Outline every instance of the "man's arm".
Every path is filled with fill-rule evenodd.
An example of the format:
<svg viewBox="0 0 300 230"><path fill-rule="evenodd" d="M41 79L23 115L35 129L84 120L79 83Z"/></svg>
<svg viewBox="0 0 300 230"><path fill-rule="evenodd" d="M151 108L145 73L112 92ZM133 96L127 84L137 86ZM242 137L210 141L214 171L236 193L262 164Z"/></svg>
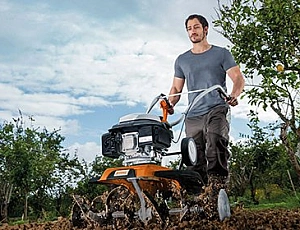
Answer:
<svg viewBox="0 0 300 230"><path fill-rule="evenodd" d="M180 93L181 93L185 82L185 79L179 78L174 76L173 81L170 91L169 95ZM168 99L170 103L172 106L172 108L169 108L168 112L171 114L175 113L174 112L173 106L180 100L180 95L176 96L170 96Z"/></svg>
<svg viewBox="0 0 300 230"><path fill-rule="evenodd" d="M231 99L227 103L233 106L238 105L237 98L242 92L244 88L245 82L244 78L238 66L235 66L227 70L227 73L228 75L231 79L233 83L233 86L231 94L230 93Z"/></svg>

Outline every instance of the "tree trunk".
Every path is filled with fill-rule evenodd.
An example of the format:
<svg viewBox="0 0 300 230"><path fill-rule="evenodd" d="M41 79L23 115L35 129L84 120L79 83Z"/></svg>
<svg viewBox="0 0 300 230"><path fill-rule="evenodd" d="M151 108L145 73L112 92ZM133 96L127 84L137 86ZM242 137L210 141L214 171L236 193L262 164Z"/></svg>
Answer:
<svg viewBox="0 0 300 230"><path fill-rule="evenodd" d="M1 206L1 217L0 221L4 223L7 223L8 221L8 205L6 201L5 200Z"/></svg>
<svg viewBox="0 0 300 230"><path fill-rule="evenodd" d="M5 183L2 187L0 191L0 222L5 223L9 222L8 221L8 207L10 200L13 187L11 184L7 183Z"/></svg>
<svg viewBox="0 0 300 230"><path fill-rule="evenodd" d="M5 209L4 204L4 203L1 199L0 202L0 222L6 222L4 211L4 207Z"/></svg>
<svg viewBox="0 0 300 230"><path fill-rule="evenodd" d="M28 216L28 197L27 193L25 193L25 197L24 212L24 220L27 220Z"/></svg>
<svg viewBox="0 0 300 230"><path fill-rule="evenodd" d="M249 181L250 185L251 195L252 200L255 205L259 204L258 200L256 198L256 189L253 183L252 176Z"/></svg>
<svg viewBox="0 0 300 230"><path fill-rule="evenodd" d="M285 147L291 163L295 170L297 174L298 178L298 183L300 183L300 166L298 162L295 153L296 155L296 151L292 148L290 141L288 139L287 134L287 130L289 126L289 125L286 121L281 128L280 138L282 141Z"/></svg>

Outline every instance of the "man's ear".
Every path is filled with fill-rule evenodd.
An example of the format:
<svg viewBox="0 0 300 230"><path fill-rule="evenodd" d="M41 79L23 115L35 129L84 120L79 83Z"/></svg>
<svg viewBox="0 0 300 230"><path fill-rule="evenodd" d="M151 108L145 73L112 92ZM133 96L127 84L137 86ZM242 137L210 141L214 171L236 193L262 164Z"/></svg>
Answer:
<svg viewBox="0 0 300 230"><path fill-rule="evenodd" d="M204 32L206 35L207 37L208 31L208 26L205 26L203 32L204 30Z"/></svg>

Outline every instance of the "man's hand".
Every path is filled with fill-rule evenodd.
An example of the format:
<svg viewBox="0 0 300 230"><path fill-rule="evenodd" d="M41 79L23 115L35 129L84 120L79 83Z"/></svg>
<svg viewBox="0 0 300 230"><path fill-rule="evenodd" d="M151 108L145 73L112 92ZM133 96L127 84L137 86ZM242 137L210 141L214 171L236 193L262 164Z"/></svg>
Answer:
<svg viewBox="0 0 300 230"><path fill-rule="evenodd" d="M173 104L172 104L169 102L168 110L167 110L170 115L174 114L174 108Z"/></svg>
<svg viewBox="0 0 300 230"><path fill-rule="evenodd" d="M227 103L232 106L234 106L238 105L238 101L236 97L232 96L231 95L229 100L227 100Z"/></svg>

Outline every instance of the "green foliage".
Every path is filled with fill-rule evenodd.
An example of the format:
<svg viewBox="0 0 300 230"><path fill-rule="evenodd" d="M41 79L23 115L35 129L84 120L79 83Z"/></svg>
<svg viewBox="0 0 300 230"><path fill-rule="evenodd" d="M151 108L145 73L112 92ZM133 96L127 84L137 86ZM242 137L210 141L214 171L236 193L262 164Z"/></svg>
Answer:
<svg viewBox="0 0 300 230"><path fill-rule="evenodd" d="M262 129L259 125L259 120L256 114L251 111L250 114L250 121L249 126L253 132L251 138L243 142L239 142L235 144L231 143L231 150L232 156L230 160L230 170L231 174L230 178L231 194L234 198L234 200L238 200L238 197L243 197L247 191L251 191L251 200L255 203L259 202L262 196L258 191L263 191L263 198L270 199L273 194L270 190L272 186L278 186L278 188L290 188L289 180L287 172L291 167L289 160L284 147L277 138L274 137L274 126L269 126Z"/></svg>
<svg viewBox="0 0 300 230"><path fill-rule="evenodd" d="M273 199L272 198L270 199L261 200L260 204L258 205L249 204L247 207L252 210L272 209L279 208L290 209L294 209L299 208L299 199L296 197L288 193L282 193L281 196L278 196Z"/></svg>
<svg viewBox="0 0 300 230"><path fill-rule="evenodd" d="M265 109L271 104L277 104L276 108L280 110L286 111L286 104L291 106L292 101L298 92L300 84L299 74L300 70L299 58L300 52L299 48L300 44L299 36L300 32L300 19L299 2L292 0L283 1L279 0L265 0L261 1L242 0L238 1L232 1L230 6L224 5L220 6L219 19L214 21L215 25L222 28L220 32L234 44L232 51L237 61L245 66L244 75L249 79L257 79L253 85L247 92L251 105L260 105ZM278 62L283 64L285 71L281 72L274 70ZM258 75L262 81L257 84ZM295 108L298 114L299 109Z"/></svg>
<svg viewBox="0 0 300 230"><path fill-rule="evenodd" d="M23 118L20 111L20 117L14 119L14 123L4 123L0 130L0 166L1 172L0 177L0 181L13 185L12 197L9 210L12 215L25 214L25 219L27 218L28 210L33 210L33 214L37 216L53 207L52 200L52 195L61 193L68 184L76 179L82 172L82 167L75 156L72 160L68 154L63 148L61 144L65 138L59 134L59 130L55 130L50 132L45 128L40 131L39 128L25 127ZM20 207L23 203L23 211L20 213ZM3 189L2 182L0 188Z"/></svg>
<svg viewBox="0 0 300 230"><path fill-rule="evenodd" d="M178 169L181 161L181 156L179 157L175 160L173 160L169 161L167 165L166 166L172 169ZM182 166L185 168L185 165Z"/></svg>
<svg viewBox="0 0 300 230"><path fill-rule="evenodd" d="M299 2L292 0L283 1L279 0L240 0L231 2L230 6L224 5L220 5L219 12L219 19L214 21L215 26L222 29L220 32L234 44L232 52L235 57L237 62L243 64L245 67L244 73L247 78L256 80L252 84L252 88L248 89L246 93L249 98L250 104L261 106L265 109L271 104L276 104L277 112L284 116L283 111L287 111L286 105L292 106L292 103L296 96L300 86L299 74L300 70L299 58L300 52L299 48L300 44L299 36L300 32L300 19ZM275 69L277 63L283 63L285 71L280 72ZM294 108L298 114L299 108ZM261 79L260 83L257 79Z"/></svg>
<svg viewBox="0 0 300 230"><path fill-rule="evenodd" d="M114 159L106 157L98 156L97 156L90 166L91 167L91 171L81 180L77 182L77 186L73 189L72 193L78 195L84 196L85 197L91 201L92 200L96 197L100 195L105 191L109 190L111 186L110 185L106 185L92 184L88 182L93 178L99 179L103 173L107 168L119 167L122 166L122 159Z"/></svg>
<svg viewBox="0 0 300 230"><path fill-rule="evenodd" d="M103 173L107 168L118 167L122 166L122 159L114 159L107 157L97 156L94 161L93 160L91 167L92 165L92 174L97 175L102 175Z"/></svg>
<svg viewBox="0 0 300 230"><path fill-rule="evenodd" d="M247 96L250 105L254 105L262 108L265 110L269 107L277 114L283 123L280 137L283 142L288 154L292 166L297 173L300 181L300 165L295 159L295 154L300 146L292 146L294 140L287 136L288 128L293 132L298 143L300 142L300 131L299 123L300 109L299 105L300 75L300 41L299 37L300 31L300 5L298 0L231 0L228 5L221 5L219 0L218 19L214 21L214 25L218 28L220 33L230 40L233 44L232 51L236 61L242 65L244 74L247 79L247 85L244 96ZM277 68L279 62L283 68Z"/></svg>

